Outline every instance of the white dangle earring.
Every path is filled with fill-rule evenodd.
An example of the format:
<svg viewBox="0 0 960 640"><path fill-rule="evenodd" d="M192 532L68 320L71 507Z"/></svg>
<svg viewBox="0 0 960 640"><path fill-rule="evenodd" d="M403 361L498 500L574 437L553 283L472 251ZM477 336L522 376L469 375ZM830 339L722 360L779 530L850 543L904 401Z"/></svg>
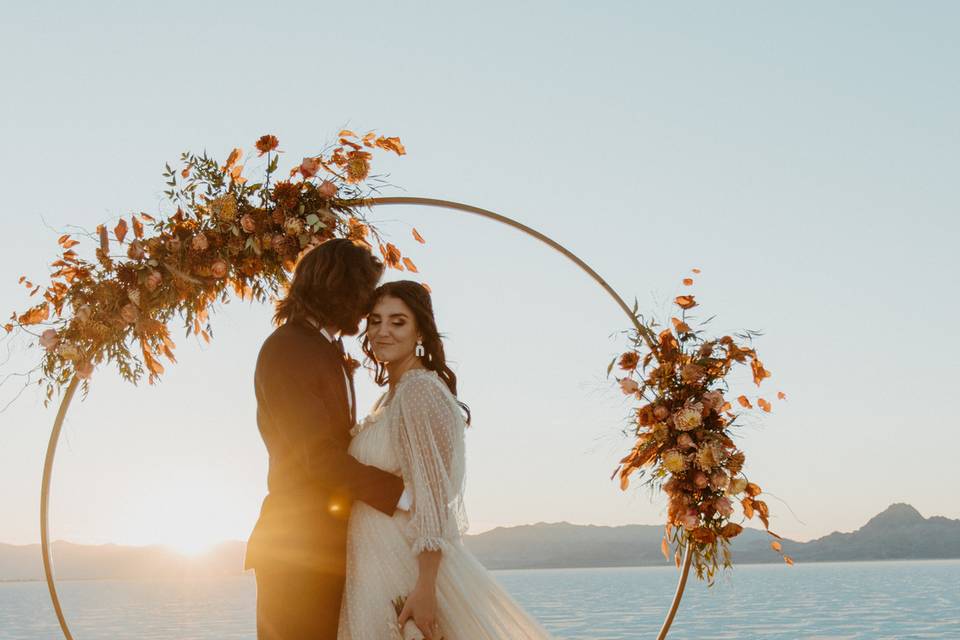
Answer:
<svg viewBox="0 0 960 640"><path fill-rule="evenodd" d="M415 355L422 358L425 354L425 350L422 343L422 339L418 338L417 344L415 350Z"/></svg>

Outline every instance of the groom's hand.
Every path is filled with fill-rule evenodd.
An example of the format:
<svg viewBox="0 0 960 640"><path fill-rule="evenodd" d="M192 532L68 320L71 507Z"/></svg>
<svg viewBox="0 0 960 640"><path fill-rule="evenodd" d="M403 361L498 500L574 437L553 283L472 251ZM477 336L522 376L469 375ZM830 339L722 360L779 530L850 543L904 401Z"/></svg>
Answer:
<svg viewBox="0 0 960 640"><path fill-rule="evenodd" d="M412 592L408 596L398 619L400 628L403 629L404 624L411 618L424 636L425 640L442 640L437 621L437 599L434 585L422 584L418 581Z"/></svg>

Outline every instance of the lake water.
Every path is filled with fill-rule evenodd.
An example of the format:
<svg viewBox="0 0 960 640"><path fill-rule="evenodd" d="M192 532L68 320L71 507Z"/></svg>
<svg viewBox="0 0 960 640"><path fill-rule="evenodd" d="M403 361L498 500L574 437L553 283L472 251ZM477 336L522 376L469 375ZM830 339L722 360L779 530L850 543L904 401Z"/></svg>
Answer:
<svg viewBox="0 0 960 640"><path fill-rule="evenodd" d="M711 588L691 577L669 638L829 640L916 638L960 639L960 561L896 561L890 562L824 563L785 565L747 565L736 567ZM242 577L186 583L115 580L58 582L62 603L75 640L254 640L255 584L250 574ZM672 598L678 573L672 567L644 568L496 571L495 577L558 638L621 640L655 637ZM61 636L44 582L0 583L0 640L55 640Z"/></svg>

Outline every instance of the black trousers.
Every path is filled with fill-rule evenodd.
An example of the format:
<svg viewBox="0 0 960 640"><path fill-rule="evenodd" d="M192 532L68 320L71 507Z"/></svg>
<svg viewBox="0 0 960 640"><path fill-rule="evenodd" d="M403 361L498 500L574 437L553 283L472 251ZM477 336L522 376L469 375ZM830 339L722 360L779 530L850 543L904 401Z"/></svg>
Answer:
<svg viewBox="0 0 960 640"><path fill-rule="evenodd" d="M345 584L344 573L340 571L320 571L295 567L284 566L280 567L257 567L255 571L257 590L257 640L336 640L341 600Z"/></svg>

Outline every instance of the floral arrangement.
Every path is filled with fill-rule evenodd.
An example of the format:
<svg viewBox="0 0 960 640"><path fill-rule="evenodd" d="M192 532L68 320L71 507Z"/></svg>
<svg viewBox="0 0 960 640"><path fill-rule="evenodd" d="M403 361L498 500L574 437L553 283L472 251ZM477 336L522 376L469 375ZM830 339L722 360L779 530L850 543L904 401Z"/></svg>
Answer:
<svg viewBox="0 0 960 640"><path fill-rule="evenodd" d="M637 328L630 334L634 347L609 363L608 376L616 365L627 374L618 380L622 392L641 401L631 417L632 434L637 442L612 475L619 475L621 489L627 490L632 476L647 477L643 484L665 492L669 501L662 551L669 561L671 544L676 565L680 566L680 548L689 543L697 576L712 585L721 561L724 568L732 566L728 542L744 530L740 524L733 522L734 503L737 499L747 520L756 515L773 538L781 538L769 529L769 506L759 497L763 490L743 475L745 455L731 438L741 410L751 410L755 406L745 394L736 397L737 412L727 397L729 390L727 377L737 364L749 365L754 383L758 386L770 375L753 348L737 343L735 337L749 344L758 333L752 331L716 339L704 337L703 328L693 329L688 312L699 304L691 294L676 296L673 304L679 308L679 317L671 317L671 327L661 328L656 321L646 320L633 309ZM771 545L789 565L794 563L775 539ZM771 402L760 396L755 403L765 412L771 412ZM693 286L693 278L684 278L683 285ZM778 392L778 399L785 400L785 393Z"/></svg>
<svg viewBox="0 0 960 640"><path fill-rule="evenodd" d="M372 248L369 237L374 236L388 268L418 270L393 244L383 242L376 230L359 214L358 205L376 189L378 177L370 175L372 152L378 149L406 155L399 138L341 131L329 151L305 158L282 179L276 179L280 155L278 138L264 134L254 143L258 158L266 155L264 180L252 184L244 175L243 150L236 147L222 165L206 154L182 153L180 168L165 165L166 197L174 213L163 219L141 212L85 235L96 245L94 259L82 258L74 249L81 242L67 233L59 238L61 254L53 264L50 285L41 288L22 276L19 281L42 300L24 312L14 312L4 327L7 333L22 330L33 334L45 350L38 383L46 383L47 402L77 375L85 393L95 366L114 362L123 378L136 384L145 374L151 384L165 371L161 359L176 362L169 324L175 315L184 318L187 336L194 334L209 342L213 332L208 318L212 303L229 300L231 290L241 297L264 302L284 287L300 253L332 237L346 237ZM414 228L415 240L424 241Z"/></svg>

